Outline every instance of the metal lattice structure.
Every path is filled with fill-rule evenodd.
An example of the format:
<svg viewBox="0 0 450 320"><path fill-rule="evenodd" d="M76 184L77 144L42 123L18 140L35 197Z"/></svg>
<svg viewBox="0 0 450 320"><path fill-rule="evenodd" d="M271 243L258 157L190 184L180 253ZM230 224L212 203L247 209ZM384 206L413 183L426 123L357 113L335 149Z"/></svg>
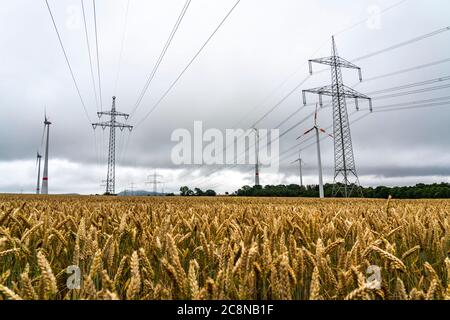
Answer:
<svg viewBox="0 0 450 320"><path fill-rule="evenodd" d="M159 184L163 184L163 182L162 181L158 181L158 178L163 178L163 176L156 173L156 169L154 172L154 174L148 176L147 179L150 179L150 177L154 178L150 181L147 181L146 184L150 184L153 185L153 195L156 196L157 194L157 185Z"/></svg>
<svg viewBox="0 0 450 320"><path fill-rule="evenodd" d="M341 195L345 197L350 197L357 188L358 195L362 195L355 164L349 121L346 103L347 98L355 99L356 110L359 110L358 99L365 99L369 101L369 108L372 113L372 102L371 98L344 85L341 68L358 69L360 82L362 79L361 68L338 56L337 50L334 38L332 36L332 55L329 57L309 60L309 64L310 74L312 74L312 62L331 66L332 85L311 89L303 90L303 101L306 106L306 92L311 93L318 94L320 106L323 106L322 97L324 95L332 97L333 115L334 156L335 171L334 176L333 196Z"/></svg>
<svg viewBox="0 0 450 320"><path fill-rule="evenodd" d="M118 128L122 131L125 129L129 129L130 133L133 128L133 126L118 122L116 120L117 117L123 117L127 120L130 115L116 111L115 102L116 98L114 95L113 98L111 111L97 112L99 119L104 115L110 116L110 120L105 122L93 123L92 125L95 131L97 126L100 126L103 130L108 127L110 128L108 156L107 176L106 181L106 194L113 195L115 194L115 129Z"/></svg>

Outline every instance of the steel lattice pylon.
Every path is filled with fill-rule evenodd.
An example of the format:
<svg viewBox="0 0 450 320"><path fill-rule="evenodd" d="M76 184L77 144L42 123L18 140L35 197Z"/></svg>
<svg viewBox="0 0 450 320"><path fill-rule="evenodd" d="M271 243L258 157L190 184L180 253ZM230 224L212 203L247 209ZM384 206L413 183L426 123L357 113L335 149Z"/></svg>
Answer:
<svg viewBox="0 0 450 320"><path fill-rule="evenodd" d="M331 66L332 85L307 90L303 90L303 101L306 106L306 92L318 94L321 107L322 105L322 95L332 96L333 117L334 155L335 172L334 177L333 196L341 195L345 197L350 197L355 190L358 189L358 193L362 195L355 164L349 121L346 104L346 99L351 98L355 99L356 109L359 110L358 103L358 99L368 99L371 113L372 111L372 103L371 98L352 89L344 85L341 69L342 67L346 68L357 69L359 72L359 79L362 81L361 69L352 63L338 56L334 37L332 37L332 53L331 57L309 60L310 72L312 75L312 62Z"/></svg>
<svg viewBox="0 0 450 320"><path fill-rule="evenodd" d="M108 156L108 162L106 184L106 193L111 195L115 194L115 129L118 128L122 131L126 128L132 130L133 126L121 123L116 121L116 117L123 117L128 120L129 115L124 113L117 112L115 106L115 101L116 97L113 95L112 107L111 111L101 112L97 112L99 118L103 115L107 115L111 117L109 121L97 123L93 123L92 125L95 131L97 126L101 126L103 130L107 127L111 128L110 129L109 141Z"/></svg>

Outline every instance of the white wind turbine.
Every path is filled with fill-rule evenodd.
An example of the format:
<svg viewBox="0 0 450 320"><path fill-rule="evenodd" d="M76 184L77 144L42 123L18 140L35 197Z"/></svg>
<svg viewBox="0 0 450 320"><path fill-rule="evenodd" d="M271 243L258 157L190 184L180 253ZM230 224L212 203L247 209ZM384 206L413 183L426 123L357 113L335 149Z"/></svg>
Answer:
<svg viewBox="0 0 450 320"><path fill-rule="evenodd" d="M325 129L321 128L318 127L317 122L317 110L318 106L316 103L316 108L314 116L314 126L310 129L306 131L303 135L297 138L297 140L308 134L312 131L315 130L316 135L317 155L318 160L319 180L319 192L320 198L324 198L323 179L322 168L321 157L320 146L320 142L319 133L323 133L327 135L332 138L334 137L332 135L327 133Z"/></svg>

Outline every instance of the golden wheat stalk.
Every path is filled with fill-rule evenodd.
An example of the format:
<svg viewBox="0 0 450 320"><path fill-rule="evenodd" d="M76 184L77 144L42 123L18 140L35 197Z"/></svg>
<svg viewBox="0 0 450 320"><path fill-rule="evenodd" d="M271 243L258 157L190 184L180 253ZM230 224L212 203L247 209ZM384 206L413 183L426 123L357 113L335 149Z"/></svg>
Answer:
<svg viewBox="0 0 450 320"><path fill-rule="evenodd" d="M371 245L371 250L378 253L382 257L386 260L390 262L393 267L397 270L404 272L406 272L407 269L404 263L398 258L392 254L378 247L373 245L372 247Z"/></svg>
<svg viewBox="0 0 450 320"><path fill-rule="evenodd" d="M23 300L20 296L13 291L7 287L3 285L0 284L0 293L1 293L9 300Z"/></svg>
<svg viewBox="0 0 450 320"><path fill-rule="evenodd" d="M138 255L136 251L132 253L130 265L131 267L131 278L126 294L128 300L133 300L136 296L140 291L141 287L141 280L139 268L139 259Z"/></svg>
<svg viewBox="0 0 450 320"><path fill-rule="evenodd" d="M315 266L312 273L309 298L311 300L319 300L320 298L320 277L319 270L317 266Z"/></svg>

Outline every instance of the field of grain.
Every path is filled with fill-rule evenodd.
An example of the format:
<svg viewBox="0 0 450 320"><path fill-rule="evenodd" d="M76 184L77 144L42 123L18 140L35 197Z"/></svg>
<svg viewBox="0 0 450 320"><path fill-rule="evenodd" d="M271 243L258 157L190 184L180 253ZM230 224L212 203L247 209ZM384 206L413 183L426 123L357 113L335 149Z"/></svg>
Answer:
<svg viewBox="0 0 450 320"><path fill-rule="evenodd" d="M63 196L22 196L0 195L0 299L450 299L450 201L342 200L243 198L222 197L212 198L122 198ZM79 290L70 286L76 283L78 273L80 281Z"/></svg>

